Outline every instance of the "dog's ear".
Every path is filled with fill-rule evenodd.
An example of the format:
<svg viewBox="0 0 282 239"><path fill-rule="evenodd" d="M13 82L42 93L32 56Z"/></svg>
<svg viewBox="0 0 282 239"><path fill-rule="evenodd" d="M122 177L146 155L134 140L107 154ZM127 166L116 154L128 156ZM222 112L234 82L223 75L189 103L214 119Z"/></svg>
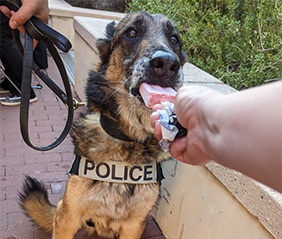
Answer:
<svg viewBox="0 0 282 239"><path fill-rule="evenodd" d="M106 36L108 39L112 39L113 36L115 32L115 28L117 24L115 23L117 22L114 21L110 22L108 25L107 23L106 30Z"/></svg>
<svg viewBox="0 0 282 239"><path fill-rule="evenodd" d="M188 58L188 55L185 53L187 52L182 51L179 58L180 59L180 63L182 67L187 60Z"/></svg>
<svg viewBox="0 0 282 239"><path fill-rule="evenodd" d="M98 39L96 45L97 48L99 52L99 56L101 61L101 64L103 64L107 62L109 57L110 52L111 40L109 39Z"/></svg>
<svg viewBox="0 0 282 239"><path fill-rule="evenodd" d="M115 30L116 22L114 21L108 24L107 23L105 34L106 34L106 38L102 39L98 39L96 45L97 48L99 52L100 60L101 58L101 63L103 64L107 62L110 54L110 50L112 38L114 34Z"/></svg>

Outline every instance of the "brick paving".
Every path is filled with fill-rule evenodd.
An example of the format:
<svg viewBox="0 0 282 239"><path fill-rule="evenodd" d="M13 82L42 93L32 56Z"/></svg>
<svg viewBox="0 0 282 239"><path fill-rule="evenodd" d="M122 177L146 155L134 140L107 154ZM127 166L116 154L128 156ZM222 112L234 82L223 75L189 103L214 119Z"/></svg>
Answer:
<svg viewBox="0 0 282 239"><path fill-rule="evenodd" d="M42 152L31 149L23 142L20 131L19 118L19 106L7 107L0 105L0 166L0 239L52 239L51 235L46 234L40 229L35 226L22 212L18 204L17 195L21 187L24 175L27 174L38 179L46 185L48 190L51 203L56 204L62 198L65 188L67 180L69 176L67 172L73 159L73 147L70 135L65 139L63 143L56 148L50 151ZM38 100L39 101L30 105L29 124L29 129L31 142L37 146L45 146L53 141L60 133L64 126L67 115L67 110L51 90L43 84L43 89L35 89ZM147 221L147 225L141 239L165 239L153 219L150 216ZM50 77L63 89L59 74L52 60L49 59L49 67L47 71ZM90 237L82 232L78 232L74 239L103 239L96 235ZM75 116L84 109L80 107L75 113ZM35 79L33 79L34 85L38 83ZM78 99L75 93L74 91L74 96Z"/></svg>

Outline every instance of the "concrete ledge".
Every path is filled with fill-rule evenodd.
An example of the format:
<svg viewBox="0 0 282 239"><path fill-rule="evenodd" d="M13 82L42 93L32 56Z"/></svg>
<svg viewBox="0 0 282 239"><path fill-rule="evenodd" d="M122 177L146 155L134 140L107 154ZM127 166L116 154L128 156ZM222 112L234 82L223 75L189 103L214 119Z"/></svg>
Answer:
<svg viewBox="0 0 282 239"><path fill-rule="evenodd" d="M102 19L119 20L123 18L126 14L121 13L105 11L76 7L74 7L69 4L63 0L49 0L49 14L52 16L64 17L68 17L73 18L74 16L78 16L91 17Z"/></svg>
<svg viewBox="0 0 282 239"><path fill-rule="evenodd" d="M82 17L78 16L74 18L74 24L73 24L75 32L75 46L76 44L75 55L75 89L81 100L86 101L85 92L85 86L88 76L89 71L95 69L96 65L99 61L98 51L96 47L96 43L97 39L105 37L104 33L106 25L113 20L107 20L94 18Z"/></svg>
<svg viewBox="0 0 282 239"><path fill-rule="evenodd" d="M65 36L70 40L74 49L75 40L73 24L73 18L76 16L80 16L96 18L102 19L119 20L124 17L125 14L106 11L97 10L75 7L73 7L67 3L63 0L49 0L49 9L50 21L50 25Z"/></svg>
<svg viewBox="0 0 282 239"><path fill-rule="evenodd" d="M209 74L195 66L189 63L186 63L183 68L184 78L184 83L198 83L196 84L206 83L223 84L221 81Z"/></svg>
<svg viewBox="0 0 282 239"><path fill-rule="evenodd" d="M206 166L212 173L230 192L251 214L272 234L276 238L282 238L282 194L281 194L270 188L238 172L224 167L216 163L212 162L206 165Z"/></svg>
<svg viewBox="0 0 282 239"><path fill-rule="evenodd" d="M230 192L260 223L273 235L277 238L282 238L282 194L281 194L270 188L261 184L254 180L238 172L231 170L213 162L206 165L206 166L212 173ZM230 94L236 92L236 90L230 87L204 71L189 63L184 65L184 72L185 80L184 85L200 85L212 88L226 94Z"/></svg>
<svg viewBox="0 0 282 239"><path fill-rule="evenodd" d="M165 178L162 182L161 192L162 196L159 207L156 214L156 220L166 238L171 239L177 238L184 239L198 238L213 239L260 239L277 238L266 229L261 224L252 214L248 212L236 198L232 196L219 179L204 166L200 166L196 167L181 163L175 160L171 160L163 164ZM261 208L257 208L259 211Z"/></svg>
<svg viewBox="0 0 282 239"><path fill-rule="evenodd" d="M226 168L213 162L204 167L194 167L172 160L164 164L165 176L162 186L162 195L159 208L155 216L158 223L167 239L182 238L208 238L212 239L241 238L282 238L281 234L282 230L282 195L235 171ZM89 70L94 69L97 62L99 60L95 43L98 38L103 37L104 27L110 20L93 19L82 17L75 17L74 22L76 47L75 52L75 82L76 91L82 99L85 99L84 92L84 87ZM189 63L184 64L184 84L189 85L198 84L209 87L227 94L237 91L219 81L219 80Z"/></svg>
<svg viewBox="0 0 282 239"><path fill-rule="evenodd" d="M106 37L105 36L105 29L107 24L113 21L95 18L81 17L74 17L74 24L73 26L77 34L78 34L83 38L85 42L87 42L94 51L98 52L98 51L96 47L96 43L97 39Z"/></svg>

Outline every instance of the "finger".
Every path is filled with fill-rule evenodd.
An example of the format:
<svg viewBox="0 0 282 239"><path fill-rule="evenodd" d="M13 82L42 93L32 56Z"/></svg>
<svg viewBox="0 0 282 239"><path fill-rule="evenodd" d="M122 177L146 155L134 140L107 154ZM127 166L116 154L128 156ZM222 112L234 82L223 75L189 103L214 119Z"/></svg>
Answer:
<svg viewBox="0 0 282 239"><path fill-rule="evenodd" d="M159 142L162 138L161 125L159 121L157 123L156 121L155 128L155 136L158 140Z"/></svg>
<svg viewBox="0 0 282 239"><path fill-rule="evenodd" d="M18 26L18 30L23 34L25 33L25 30L23 26L20 26L19 28Z"/></svg>
<svg viewBox="0 0 282 239"><path fill-rule="evenodd" d="M158 110L162 110L163 108L164 107L160 104L157 104L153 106L153 110L154 112Z"/></svg>
<svg viewBox="0 0 282 239"><path fill-rule="evenodd" d="M33 51L37 45L38 41L34 39L33 40Z"/></svg>
<svg viewBox="0 0 282 239"><path fill-rule="evenodd" d="M155 124L158 119L159 121L159 113L157 112L153 112L150 117L151 124L154 128L155 126Z"/></svg>
<svg viewBox="0 0 282 239"><path fill-rule="evenodd" d="M31 4L23 4L19 9L17 12L13 13L9 23L10 27L13 29L17 28L22 25L31 18L34 14L36 10L36 7Z"/></svg>
<svg viewBox="0 0 282 239"><path fill-rule="evenodd" d="M170 150L171 156L178 160L189 164L187 156L185 158L185 154L186 156L187 154L186 149L186 144L187 138L185 137L181 137L183 138L175 139L171 145Z"/></svg>
<svg viewBox="0 0 282 239"><path fill-rule="evenodd" d="M5 6L1 6L0 9L2 13L3 11L3 15L4 13L9 19L12 15L11 14L11 12L9 8Z"/></svg>

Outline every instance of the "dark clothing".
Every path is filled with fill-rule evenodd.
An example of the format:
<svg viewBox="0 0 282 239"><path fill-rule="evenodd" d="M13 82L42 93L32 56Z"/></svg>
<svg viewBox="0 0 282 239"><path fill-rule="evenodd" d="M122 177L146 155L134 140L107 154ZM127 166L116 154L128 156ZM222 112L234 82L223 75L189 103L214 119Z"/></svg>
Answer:
<svg viewBox="0 0 282 239"><path fill-rule="evenodd" d="M16 46L13 41L12 30L9 26L9 18L7 17L1 12L0 25L0 58L3 65L5 69L5 73L18 88L21 89L21 83L23 64L23 59ZM38 63L41 69L46 69L48 66L46 49L43 43L39 43L36 49L40 50L40 52L37 50L37 53L33 53L35 58L34 61ZM10 90L12 95L19 95L19 93L11 83L6 79L1 84L2 88ZM35 93L31 87L31 93L30 98L35 98Z"/></svg>
<svg viewBox="0 0 282 239"><path fill-rule="evenodd" d="M47 51L45 46L43 42L38 42L33 52L33 59L34 61L40 69L46 69L48 68Z"/></svg>

